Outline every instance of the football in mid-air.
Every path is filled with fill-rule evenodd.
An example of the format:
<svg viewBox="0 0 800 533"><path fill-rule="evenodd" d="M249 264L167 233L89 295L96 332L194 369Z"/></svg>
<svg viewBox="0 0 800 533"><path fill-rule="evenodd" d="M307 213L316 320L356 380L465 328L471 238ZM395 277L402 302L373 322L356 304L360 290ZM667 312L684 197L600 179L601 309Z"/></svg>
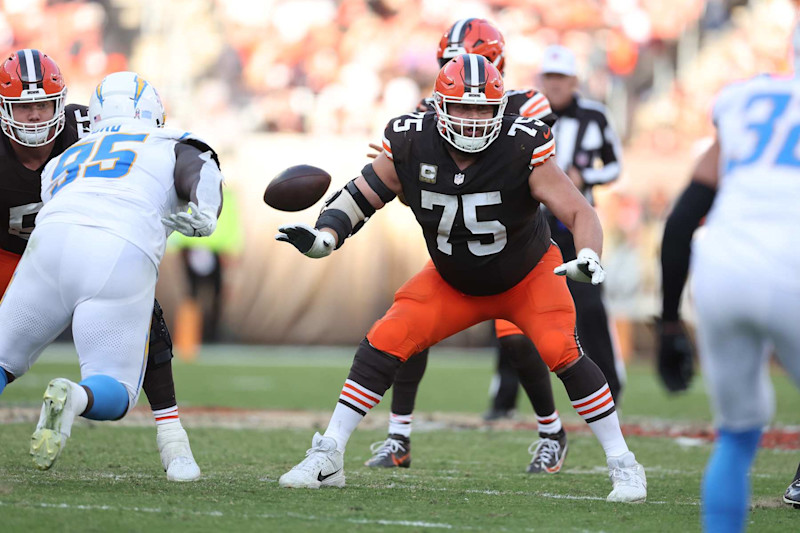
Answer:
<svg viewBox="0 0 800 533"><path fill-rule="evenodd" d="M325 170L309 165L296 165L286 169L273 178L267 187L264 194L264 200L267 205L282 211L300 211L310 207L320 200L327 190L331 181L331 177Z"/></svg>

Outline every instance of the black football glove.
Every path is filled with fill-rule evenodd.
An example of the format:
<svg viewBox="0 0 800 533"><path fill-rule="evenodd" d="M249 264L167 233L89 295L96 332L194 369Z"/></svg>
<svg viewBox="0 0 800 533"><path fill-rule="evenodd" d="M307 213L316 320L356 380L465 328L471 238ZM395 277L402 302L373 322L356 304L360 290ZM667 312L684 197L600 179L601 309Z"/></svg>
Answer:
<svg viewBox="0 0 800 533"><path fill-rule="evenodd" d="M659 338L657 364L658 373L667 390L674 393L687 390L694 374L693 350L691 341L688 336L685 329L680 321L664 323L661 319L656 319L656 328Z"/></svg>

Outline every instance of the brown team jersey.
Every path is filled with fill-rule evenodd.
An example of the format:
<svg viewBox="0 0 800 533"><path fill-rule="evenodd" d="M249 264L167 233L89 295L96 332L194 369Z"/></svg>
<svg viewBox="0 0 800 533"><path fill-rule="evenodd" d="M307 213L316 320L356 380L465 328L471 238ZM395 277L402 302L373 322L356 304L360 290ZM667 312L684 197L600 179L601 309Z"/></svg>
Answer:
<svg viewBox="0 0 800 533"><path fill-rule="evenodd" d="M473 163L464 170L459 169L448 152L449 145L437 131L436 113L413 113L392 119L384 132L383 151L393 162L401 183L404 197L422 228L428 251L438 271L449 284L465 294L480 296L501 293L516 285L534 268L550 245L550 229L537 201L532 198L528 179L533 168L556 153L551 128L535 118L504 115L499 137L480 153Z"/></svg>
<svg viewBox="0 0 800 533"><path fill-rule="evenodd" d="M36 215L42 207L40 195L41 181L41 173L45 165L36 170L30 170L19 162L6 135L0 133L0 248L6 251L22 255L27 244L29 235L33 230ZM65 107L65 127L53 142L53 149L47 161L58 156L67 148L89 132L89 122L86 106L70 104Z"/></svg>

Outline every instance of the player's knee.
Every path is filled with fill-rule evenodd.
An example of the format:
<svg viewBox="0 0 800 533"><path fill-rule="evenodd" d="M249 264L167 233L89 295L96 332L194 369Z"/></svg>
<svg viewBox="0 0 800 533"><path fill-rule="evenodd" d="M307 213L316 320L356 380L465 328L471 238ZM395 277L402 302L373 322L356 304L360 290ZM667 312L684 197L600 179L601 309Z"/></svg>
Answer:
<svg viewBox="0 0 800 533"><path fill-rule="evenodd" d="M89 402L86 410L81 416L95 420L118 420L125 415L131 402L131 396L126 386L117 380L107 375L94 375L82 380L79 384L84 387L89 397Z"/></svg>
<svg viewBox="0 0 800 533"><path fill-rule="evenodd" d="M9 383L13 380L13 375L9 374L5 369L0 368L0 394L2 394L5 387Z"/></svg>
<svg viewBox="0 0 800 533"><path fill-rule="evenodd" d="M376 393L382 395L393 383L398 369L402 363L401 359L375 348L366 338L359 344L349 373L348 378Z"/></svg>
<svg viewBox="0 0 800 533"><path fill-rule="evenodd" d="M542 359L553 372L559 369L579 358L580 354L574 335L569 335L559 330L556 329L547 331L536 339L536 346Z"/></svg>
<svg viewBox="0 0 800 533"><path fill-rule="evenodd" d="M367 335L367 339L372 346L381 351L395 356L403 361L407 360L410 356L420 351L416 343L409 338L409 327L407 322L402 319L389 317L378 320L372 327Z"/></svg>
<svg viewBox="0 0 800 533"><path fill-rule="evenodd" d="M151 321L147 367L154 366L158 366L167 363L173 358L171 337L166 323L163 317L163 312L161 307L157 300L154 303L153 313Z"/></svg>

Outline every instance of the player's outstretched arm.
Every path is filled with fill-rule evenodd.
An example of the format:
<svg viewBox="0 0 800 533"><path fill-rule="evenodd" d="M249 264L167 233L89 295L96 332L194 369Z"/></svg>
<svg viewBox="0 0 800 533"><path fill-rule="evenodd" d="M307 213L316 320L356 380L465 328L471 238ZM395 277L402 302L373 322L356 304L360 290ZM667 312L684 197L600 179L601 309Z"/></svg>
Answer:
<svg viewBox="0 0 800 533"><path fill-rule="evenodd" d="M275 236L276 240L292 244L303 254L313 258L325 257L341 246L345 239L357 232L376 210L381 208L402 190L393 162L382 152L374 161L363 168L360 176L349 182L341 189L328 198L313 228L304 224L289 224L279 227L279 233Z"/></svg>
<svg viewBox="0 0 800 533"><path fill-rule="evenodd" d="M573 184L570 179L555 163L554 158L551 157L534 167L529 179L530 188L533 198L545 204L556 217L565 224L573 234L576 250L579 250L576 259L563 264L555 269L556 274L565 275L577 281L588 282L597 285L605 279L605 274L600 263L599 255L602 251L603 238L602 227L595 211Z"/></svg>
<svg viewBox="0 0 800 533"><path fill-rule="evenodd" d="M177 143L175 149L176 160L174 172L175 187L179 198L189 203L189 211L171 214L161 219L165 226L188 236L208 236L215 230L218 217L222 208L222 187L223 177L214 153L211 149L201 150L196 144Z"/></svg>
<svg viewBox="0 0 800 533"><path fill-rule="evenodd" d="M719 143L715 142L701 157L694 170L691 181L680 197L666 221L662 243L661 259L662 277L662 317L656 321L658 340L657 370L664 386L671 392L678 392L688 389L694 373L692 344L681 322L679 310L681 296L688 276L692 235L712 206L718 181Z"/></svg>

